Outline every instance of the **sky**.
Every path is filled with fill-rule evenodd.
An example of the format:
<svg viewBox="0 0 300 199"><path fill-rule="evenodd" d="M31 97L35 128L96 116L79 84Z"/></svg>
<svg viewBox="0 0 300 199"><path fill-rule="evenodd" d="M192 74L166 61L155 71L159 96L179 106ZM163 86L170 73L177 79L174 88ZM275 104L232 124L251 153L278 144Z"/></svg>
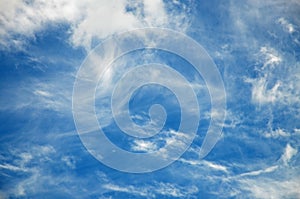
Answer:
<svg viewBox="0 0 300 199"><path fill-rule="evenodd" d="M300 27L300 2L296 0L244 0L213 1L179 0L91 0L85 1L47 0L1 0L0 7L0 198L146 198L300 198ZM134 157L127 154L139 154Z"/></svg>

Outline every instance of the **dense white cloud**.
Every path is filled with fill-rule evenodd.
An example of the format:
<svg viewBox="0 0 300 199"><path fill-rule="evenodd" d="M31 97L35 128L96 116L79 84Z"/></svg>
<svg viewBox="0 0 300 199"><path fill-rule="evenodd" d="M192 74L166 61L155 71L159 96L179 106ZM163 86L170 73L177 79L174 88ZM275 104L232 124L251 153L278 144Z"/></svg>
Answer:
<svg viewBox="0 0 300 199"><path fill-rule="evenodd" d="M114 1L105 0L103 1L92 1L88 2L85 6L85 11L84 15L83 19L77 22L73 25L73 29L72 42L77 46L84 46L89 49L93 38L104 38L111 34L122 31L134 28L140 26L139 20L133 14L125 11L126 5L126 1L123 0L118 2Z"/></svg>
<svg viewBox="0 0 300 199"><path fill-rule="evenodd" d="M45 0L34 1L12 0L5 0L0 2L0 23L1 27L0 38L1 36L0 44L6 47L15 47L22 46L24 42L22 38L27 37L34 37L36 32L39 31L51 23L73 22L79 20L80 14L79 9L80 11L79 1L67 1L53 0L49 1Z"/></svg>
<svg viewBox="0 0 300 199"><path fill-rule="evenodd" d="M89 2L85 5L86 7L84 17L73 25L73 34L71 38L72 43L78 46L85 46L88 50L91 46L92 39L102 39L112 34L136 28L149 27L160 27L177 29L184 32L187 27L187 22L181 19L188 18L188 9L182 5L182 9L180 13L166 10L164 2L161 0L144 0L139 2L135 1L121 0L123 1L112 1L106 0L98 1L94 0Z"/></svg>
<svg viewBox="0 0 300 199"><path fill-rule="evenodd" d="M31 1L15 0L10 1L6 0L0 2L0 23L1 27L0 36L0 44L6 48L22 48L27 38L34 38L36 33L46 28L51 24L67 24L71 26L71 33L70 42L76 46L82 46L89 50L94 39L102 39L112 34L136 28L147 27L151 26L172 28L183 31L187 28L187 20L182 20L187 17L188 9L182 5L180 12L170 11L166 11L163 0L154 0L156 1L145 0L140 2L127 0L116 1L104 0L99 1L95 0L91 0L83 2L82 1L50 0L52 1L40 0Z"/></svg>

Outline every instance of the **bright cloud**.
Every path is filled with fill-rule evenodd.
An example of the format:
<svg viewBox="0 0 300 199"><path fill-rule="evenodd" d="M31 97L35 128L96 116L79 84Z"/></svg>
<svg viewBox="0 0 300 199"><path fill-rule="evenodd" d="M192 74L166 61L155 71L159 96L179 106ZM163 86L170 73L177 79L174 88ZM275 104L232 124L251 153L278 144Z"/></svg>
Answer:
<svg viewBox="0 0 300 199"><path fill-rule="evenodd" d="M245 82L252 84L252 102L259 105L273 104L278 102L284 104L299 103L299 89L298 90L300 80L299 73L299 63L292 62L288 65L282 60L282 56L274 49L269 47L261 47L256 59L258 65L262 64L262 67L257 67L256 69L259 77L253 78L245 78Z"/></svg>
<svg viewBox="0 0 300 199"><path fill-rule="evenodd" d="M182 20L187 17L188 9L183 5L180 13L166 12L165 3L161 0L145 0L138 3L133 1L126 0L116 1L103 0L99 1L95 0L91 0L84 2L76 0L74 1L58 0L44 1L46 0L28 1L17 0L9 1L5 0L0 2L0 19L2 27L0 33L1 38L0 43L4 48L21 48L24 44L25 38L34 38L36 33L46 28L52 24L69 24L71 28L70 42L76 46L82 46L89 50L94 39L102 39L112 34L132 29L152 26L159 27L168 27L183 31L187 28L187 20Z"/></svg>
<svg viewBox="0 0 300 199"><path fill-rule="evenodd" d="M228 172L227 167L220 164L216 164L216 163L203 160L189 160L182 158L180 158L179 161L181 161L181 162L189 164L193 166L197 166L208 167L206 168L214 170L218 171L221 171L226 173Z"/></svg>
<svg viewBox="0 0 300 199"><path fill-rule="evenodd" d="M295 147L294 149L290 144L287 144L284 151L283 155L281 157L282 161L283 159L284 164L288 164L293 157L298 153L298 151Z"/></svg>
<svg viewBox="0 0 300 199"><path fill-rule="evenodd" d="M295 30L294 26L292 26L294 25L290 23L283 17L282 17L278 19L278 23L282 25L285 31L290 32L288 33L293 33Z"/></svg>
<svg viewBox="0 0 300 199"><path fill-rule="evenodd" d="M49 23L74 22L78 20L80 16L78 2L70 1L62 1L56 0L48 1L44 0L34 1L12 0L13 1L5 0L0 2L0 17L1 25L0 38L1 36L0 44L6 47L17 47L23 45L23 37L34 37L35 33L46 27ZM7 39L12 39L13 42L7 42ZM19 38L13 36L17 35Z"/></svg>
<svg viewBox="0 0 300 199"><path fill-rule="evenodd" d="M291 134L287 132L282 129L278 128L280 129L272 130L270 131L272 132L268 132L264 134L265 137L270 138L274 138L285 137L289 137L290 135Z"/></svg>
<svg viewBox="0 0 300 199"><path fill-rule="evenodd" d="M140 140L134 140L134 145L133 143L132 150L134 151L138 151L147 152L147 153L156 151L158 147L155 142Z"/></svg>

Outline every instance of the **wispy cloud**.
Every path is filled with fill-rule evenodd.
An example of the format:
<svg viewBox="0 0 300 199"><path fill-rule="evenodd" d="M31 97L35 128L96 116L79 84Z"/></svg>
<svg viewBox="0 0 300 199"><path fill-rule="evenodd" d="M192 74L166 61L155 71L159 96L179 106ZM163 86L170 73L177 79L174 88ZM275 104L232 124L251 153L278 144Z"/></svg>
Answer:
<svg viewBox="0 0 300 199"><path fill-rule="evenodd" d="M140 196L148 198L156 198L160 196L172 197L179 198L184 197L195 198L194 194L197 193L198 189L196 186L186 187L180 186L176 184L168 183L162 183L154 182L153 185L143 186L145 185L139 186L124 186L113 184L107 184L103 185L103 188L114 191L119 192L124 192L129 194L134 195Z"/></svg>
<svg viewBox="0 0 300 199"><path fill-rule="evenodd" d="M273 166L263 169L249 172L243 173L239 175L240 177L249 176L257 176L265 173L269 173L274 171L279 167L276 165L274 166Z"/></svg>
<svg viewBox="0 0 300 199"><path fill-rule="evenodd" d="M265 1L252 0L245 2L233 1L220 5L229 16L219 32L214 21L202 20L203 24L197 23L192 31L196 38L201 38L206 46L214 46L218 51L219 67L228 66L224 71L224 78L227 82L227 90L232 109L228 110L225 125L228 134L233 135L224 138L217 149L219 154L214 153L205 160L198 160L199 149L190 149L193 156L189 159L185 156L157 175L153 174L150 182L140 183L143 176L130 181L121 174L111 173L103 174L100 169L109 170L100 164L90 166L85 164L78 166L79 158L74 154L64 154L51 145L35 145L30 142L24 148L15 146L14 141L8 144L17 149L1 155L0 173L4 178L13 174L19 175L13 183L6 185L7 190L0 192L0 197L29 197L51 192L67 198L103 197L110 198L117 193L125 193L133 197L160 197L195 198L204 193L212 194L216 197L279 198L299 198L299 154L298 138L300 131L297 121L299 116L300 76L298 57L296 50L299 33L299 20L295 19L298 1L270 0ZM69 28L69 42L74 47L82 47L88 50L100 40L112 34L134 28L149 26L169 27L183 32L187 30L190 8L178 1L119 1L115 7L115 1L89 1L85 3L78 1L1 1L0 6L0 49L23 48L28 38L32 39L51 24L67 24ZM59 77L44 82L35 80L11 86L1 93L5 98L0 99L1 111L10 110L14 111L28 108L53 110L62 113L70 113L72 82L69 88L64 87L73 81L67 83ZM160 149L156 142L163 140L168 144L177 143L180 149L185 138L183 133L170 130L162 133L167 135L152 141L133 140L130 146L132 151L152 152ZM61 140L57 145L65 145L64 138L77 134L68 128L68 133L45 135L49 142ZM112 75L108 70L104 88L112 89ZM213 31L206 29L200 34L199 28L211 22ZM169 10L168 4L179 6L180 9ZM241 155L233 163L231 158L237 154ZM53 124L53 128L59 128L65 121L58 124ZM218 45L210 45L209 36ZM202 90L202 85L191 85L195 88ZM234 81L245 76L243 83ZM195 21L201 20L202 12L198 15ZM270 151L271 157L266 157L265 151ZM229 84L237 86L230 91ZM262 107L258 112L253 106ZM276 114L280 116L270 122ZM162 155L168 155L166 151L161 151ZM76 169L80 169L83 173L78 174ZM250 122L246 121L246 117L252 118ZM165 177L161 182L156 178ZM239 145L232 148L231 143ZM185 181L192 183L184 186ZM231 74L233 79L226 79ZM271 13L276 9L276 14ZM111 120L104 123L110 124ZM125 71L119 71L122 75ZM20 131L26 131L23 127ZM257 133L263 133L256 137ZM213 112L215 116L219 113ZM222 37L221 41L217 38Z"/></svg>
<svg viewBox="0 0 300 199"><path fill-rule="evenodd" d="M220 171L227 173L228 171L227 167L220 164L217 164L213 162L211 162L204 160L194 160L196 159L189 160L182 158L180 158L179 161L181 161L181 162L196 166L204 166L208 168L213 170Z"/></svg>
<svg viewBox="0 0 300 199"><path fill-rule="evenodd" d="M1 106L0 111L18 111L30 108L41 110L50 110L62 113L71 112L72 85L67 87L63 84L69 83L72 78L71 76L66 76L60 81L56 81L56 78L51 79L47 82L42 81L36 78L30 78L30 81L26 82L27 83L17 81L12 83L10 87L5 87L0 90L5 93L6 97L1 99L0 102Z"/></svg>
<svg viewBox="0 0 300 199"><path fill-rule="evenodd" d="M69 182L71 178L75 177L71 175L58 176L53 170L55 170L55 165L60 167L60 169L68 169L69 171L75 169L76 165L75 158L72 156L65 155L58 153L54 147L50 145L38 145L32 144L32 146L27 148L21 148L17 147L13 148L9 147L9 152L5 153L7 159L1 160L0 169L0 174L5 177L9 179L14 179L14 183L6 185L5 197L9 198L12 197L28 197L33 196L40 191L44 190L46 186L51 187L62 193L65 192L69 192L63 188L57 188L56 186L61 183ZM18 178L14 177L18 176Z"/></svg>
<svg viewBox="0 0 300 199"><path fill-rule="evenodd" d="M299 185L300 181L299 180L299 176L297 176L298 178L287 179L283 180L276 180L268 178L249 179L241 180L240 183L240 188L249 192L251 197L259 198L264 199L272 198L276 199L285 198L299 198L300 196Z"/></svg>
<svg viewBox="0 0 300 199"><path fill-rule="evenodd" d="M243 194L247 191L246 195L250 197L261 198L281 198L285 197L292 198L297 198L300 196L300 192L297 188L300 182L299 177L299 173L297 170L297 168L289 164L291 160L297 153L297 149L293 148L290 144L287 144L282 153L280 160L274 162L272 166L269 166L258 170L254 170L249 172L242 173L238 175L232 175L227 178L227 181L231 181L231 183L236 184L239 188L235 195Z"/></svg>
<svg viewBox="0 0 300 199"><path fill-rule="evenodd" d="M164 130L158 133L155 137L150 140L148 140L132 139L131 149L132 151L147 152L147 153L158 152L159 156L163 158L168 158L170 154L176 153L176 151L180 151L184 149L186 147L186 143L190 135L180 132L178 132L172 129L168 129L170 130ZM167 146L171 147L167 149L166 148Z"/></svg>
<svg viewBox="0 0 300 199"><path fill-rule="evenodd" d="M280 90L281 84L282 84L280 80L277 80L274 85L270 86L271 82L270 71L274 70L274 67L278 67L282 60L278 54L274 49L266 47L261 47L260 52L258 57L263 59L264 60L262 68L258 69L260 73L260 77L259 77L255 79L246 79L246 82L248 82L252 84L252 101L260 105L277 102L276 101L280 98L281 95Z"/></svg>
<svg viewBox="0 0 300 199"><path fill-rule="evenodd" d="M299 91L298 87L300 81L299 74L299 63L297 63L292 60L288 67L285 63L281 63L283 62L281 56L273 49L262 47L258 59L262 56L264 61L262 63L263 64L261 68L257 68L258 77L254 78L245 78L245 82L252 84L252 102L260 107L265 105L269 105L280 104L284 106L289 106L292 104L299 104ZM259 60L258 63L261 63Z"/></svg>

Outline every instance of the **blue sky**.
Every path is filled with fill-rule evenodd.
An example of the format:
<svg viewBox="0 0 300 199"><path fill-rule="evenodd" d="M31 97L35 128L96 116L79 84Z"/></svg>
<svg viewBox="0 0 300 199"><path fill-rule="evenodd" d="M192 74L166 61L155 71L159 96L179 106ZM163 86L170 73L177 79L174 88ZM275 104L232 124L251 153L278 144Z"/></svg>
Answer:
<svg viewBox="0 0 300 199"><path fill-rule="evenodd" d="M4 1L0 2L0 58L1 62L0 83L0 198L300 198L299 186L300 182L300 96L300 5L297 0L201 1L124 0L116 1L103 0L77 1L41 1ZM119 147L132 152L146 153L157 150L162 144L175 142L172 136L179 136L180 107L175 95L167 88L155 85L142 87L134 92L129 101L130 114L137 125L143 125L149 121L148 109L152 104L159 103L164 106L168 116L161 135L146 140L134 139L121 132L112 115L109 96L121 76L134 65L156 62L168 65L179 72L190 82L197 96L200 112L200 121L196 136L189 148L180 158L165 168L148 173L138 174L121 172L106 166L89 153L81 141L76 129L72 111L72 92L77 73L84 60L96 46L112 35L131 30L146 27L155 27L172 29L187 35L202 45L213 60L221 75L225 87L227 108L222 136L213 149L203 160L199 154L211 117L217 116L219 112L212 112L209 93L204 80L186 60L171 53L158 50L142 50L134 52L117 59L99 83L95 95L97 100L95 104L97 118L104 126L103 130L109 139Z"/></svg>

